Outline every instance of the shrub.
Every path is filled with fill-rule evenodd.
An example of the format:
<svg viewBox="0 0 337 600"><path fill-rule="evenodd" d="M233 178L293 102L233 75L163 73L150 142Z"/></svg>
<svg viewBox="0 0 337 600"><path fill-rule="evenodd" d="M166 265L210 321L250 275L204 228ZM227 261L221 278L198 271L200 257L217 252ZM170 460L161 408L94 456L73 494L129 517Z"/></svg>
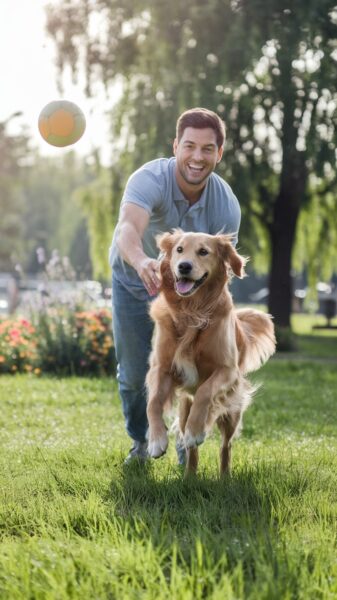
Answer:
<svg viewBox="0 0 337 600"><path fill-rule="evenodd" d="M60 375L78 375L91 374L95 375L110 374L115 374L115 357L114 353L110 312L106 309L79 311L72 311L67 308L50 308L37 314L36 320L37 340L37 349L39 357L39 365L42 372L51 372Z"/></svg>
<svg viewBox="0 0 337 600"><path fill-rule="evenodd" d="M23 318L0 320L0 373L33 372L37 374L44 373L53 373L59 375L114 375L116 370L110 314L108 310L104 309L80 311L58 306L47 308L36 313L33 318L33 323Z"/></svg>
<svg viewBox="0 0 337 600"><path fill-rule="evenodd" d="M37 368L38 358L37 352L36 331L33 325L26 319L20 317L15 319L6 319L0 320L0 373L30 372Z"/></svg>
<svg viewBox="0 0 337 600"><path fill-rule="evenodd" d="M103 308L96 308L104 302L101 283L92 281L81 282L75 281L75 273L68 258L60 255L58 250L54 250L48 263L43 247L37 249L37 259L41 268L39 288L27 291L22 298L22 305L30 316L30 320L9 318L0 322L0 373L9 373L29 371L52 373L59 375L88 375L115 374L116 366L113 342L110 310Z"/></svg>

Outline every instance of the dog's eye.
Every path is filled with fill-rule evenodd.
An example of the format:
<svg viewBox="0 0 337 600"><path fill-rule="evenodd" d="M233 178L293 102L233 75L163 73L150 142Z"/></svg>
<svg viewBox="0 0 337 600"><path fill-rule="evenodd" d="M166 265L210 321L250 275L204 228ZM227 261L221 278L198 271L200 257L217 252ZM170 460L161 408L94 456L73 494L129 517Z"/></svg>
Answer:
<svg viewBox="0 0 337 600"><path fill-rule="evenodd" d="M198 252L199 255L204 256L208 255L209 252L204 248L201 248Z"/></svg>
<svg viewBox="0 0 337 600"><path fill-rule="evenodd" d="M178 247L176 248L178 249L176 249L178 253L182 253L183 252L183 248L180 246Z"/></svg>

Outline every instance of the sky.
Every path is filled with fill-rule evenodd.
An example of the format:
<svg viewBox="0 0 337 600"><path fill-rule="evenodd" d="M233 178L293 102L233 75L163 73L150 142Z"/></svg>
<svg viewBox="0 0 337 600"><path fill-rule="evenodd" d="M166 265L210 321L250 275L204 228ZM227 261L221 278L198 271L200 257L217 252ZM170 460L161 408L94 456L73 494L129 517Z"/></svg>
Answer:
<svg viewBox="0 0 337 600"><path fill-rule="evenodd" d="M82 155L86 155L94 148L100 148L102 162L108 164L110 158L109 145L109 120L105 113L112 102L105 95L103 91L92 100L86 99L83 86L65 82L65 90L62 97L57 89L56 82L55 54L52 40L48 38L45 32L45 20L44 7L53 2L57 4L56 0L0 0L0 121L3 122L18 110L23 113L21 117L12 119L8 127L9 133L16 133L21 125L28 125L33 144L44 155L59 155L71 149ZM65 99L76 103L85 114L87 125L84 135L76 144L67 148L56 148L49 145L41 138L37 125L39 113L48 102L57 99Z"/></svg>

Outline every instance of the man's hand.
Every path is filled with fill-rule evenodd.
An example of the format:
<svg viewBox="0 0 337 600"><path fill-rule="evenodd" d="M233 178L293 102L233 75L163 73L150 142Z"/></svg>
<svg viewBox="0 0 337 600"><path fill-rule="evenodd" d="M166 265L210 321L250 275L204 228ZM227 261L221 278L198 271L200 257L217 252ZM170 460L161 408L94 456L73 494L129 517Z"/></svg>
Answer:
<svg viewBox="0 0 337 600"><path fill-rule="evenodd" d="M149 257L144 252L142 242L142 237L150 219L148 212L144 209L130 202L126 202L122 208L118 228L117 244L123 259L134 268L142 281L148 293L152 296L156 295L159 290L161 282L160 273L160 261Z"/></svg>
<svg viewBox="0 0 337 600"><path fill-rule="evenodd" d="M161 282L160 275L160 262L154 259L148 257L144 257L146 258L141 259L137 265L136 269L139 276L143 282L146 289L150 296L153 296L157 294L159 290Z"/></svg>

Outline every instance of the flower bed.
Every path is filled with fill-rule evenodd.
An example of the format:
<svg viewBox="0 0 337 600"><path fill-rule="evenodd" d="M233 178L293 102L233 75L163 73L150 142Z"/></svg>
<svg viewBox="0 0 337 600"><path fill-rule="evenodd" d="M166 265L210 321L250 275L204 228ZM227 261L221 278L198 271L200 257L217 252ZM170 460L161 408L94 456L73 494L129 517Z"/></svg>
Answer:
<svg viewBox="0 0 337 600"><path fill-rule="evenodd" d="M9 319L0 320L0 374L5 373L28 372L38 369L37 340L36 328L27 319L21 318Z"/></svg>
<svg viewBox="0 0 337 600"><path fill-rule="evenodd" d="M115 363L110 312L105 309L81 311L72 311L65 307L50 307L34 315L32 322L25 319L7 319L0 322L0 373L13 373L17 372L54 373L58 375L101 375L115 373Z"/></svg>

